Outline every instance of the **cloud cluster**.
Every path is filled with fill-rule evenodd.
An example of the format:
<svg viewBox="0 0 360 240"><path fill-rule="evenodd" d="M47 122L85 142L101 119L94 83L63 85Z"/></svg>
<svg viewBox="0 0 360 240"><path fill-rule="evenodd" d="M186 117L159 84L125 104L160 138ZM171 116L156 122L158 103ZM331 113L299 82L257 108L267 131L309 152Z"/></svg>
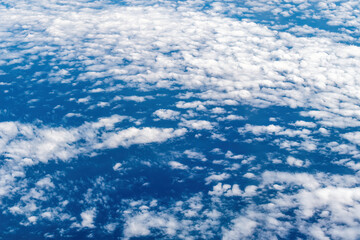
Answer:
<svg viewBox="0 0 360 240"><path fill-rule="evenodd" d="M23 45L24 41L32 43L25 49L16 49L4 55L2 64L16 67L31 64L32 59L25 59L26 54L41 56L50 56L61 65L70 67L58 70L53 66L52 77L53 81L69 81L63 71L71 72L74 64L82 66L70 81L90 81L107 78L111 84L120 80L139 89L154 88L176 89L176 85L191 90L202 90L197 96L202 99L219 101L224 105L230 100L262 107L273 105L288 106L292 108L305 108L311 110L304 113L318 120L321 124L336 127L359 126L358 89L357 83L359 47L334 42L331 38L319 37L304 38L273 30L261 25L245 20L239 21L219 15L210 15L187 8L187 2L176 10L172 7L102 5L100 9L78 7L72 11L69 4L62 7L69 11L51 11L43 8L40 14L34 14L29 6L21 2L2 9L4 19L14 19L2 26L2 31L8 34L6 38L8 45ZM130 96L128 100L144 101L144 97ZM14 30L13 25L25 25L28 27ZM15 36L15 34L26 35L26 40ZM56 8L58 4L52 3L49 8ZM261 6L265 7L265 2L260 2ZM307 4L293 2L297 5ZM37 3L38 8L43 5Z"/></svg>
<svg viewBox="0 0 360 240"><path fill-rule="evenodd" d="M101 118L95 122L85 123L77 128L66 128L60 127L56 128L44 127L40 127L29 124L24 124L17 122L0 122L0 137L1 154L5 162L0 168L1 175L0 188L0 197L10 197L12 193L17 191L19 186L15 183L26 176L26 169L34 165L41 163L46 163L50 160L57 161L68 161L81 155L89 155L95 151L119 147L128 147L135 144L160 143L172 138L183 136L188 131L184 128L179 129L146 127L142 128L131 127L126 129L118 130L115 125L121 123L127 117L116 115L106 118ZM47 184L43 181L41 185Z"/></svg>
<svg viewBox="0 0 360 240"><path fill-rule="evenodd" d="M332 0L318 2L310 0L258 1L125 1L117 4L111 1L63 0L41 1L6 1L0 2L0 62L1 90L6 101L26 96L25 108L39 110L44 105L54 112L64 110L62 125L49 122L39 124L9 120L0 122L0 199L4 199L4 212L25 217L21 225L34 225L43 220L70 220L70 227L85 231L100 228L111 234L119 229L124 238L143 237L226 239L251 238L269 239L274 236L287 239L294 232L316 239L358 239L360 199L358 181L359 162L360 91L359 82L360 48L347 42L357 43L359 21L358 14L359 5L356 1ZM183 183L190 179L198 184L196 191L177 199L163 197L164 206L158 206L156 200L131 200L127 210L120 203L113 206L117 215L103 226L98 226L96 220L107 208L108 191L116 191L117 181L113 185L104 183L106 177L126 173L126 163L116 161L107 175L94 180L101 192L96 194L90 187L84 195L83 207L76 217L59 211L69 203L60 196L53 176L27 178L32 168L41 164L69 161L80 156L92 156L107 149L128 148L136 144L160 144L179 137L183 143L176 153L163 152L167 159L161 169L174 173L173 185ZM280 21L289 18L319 21L327 26L316 27L290 22L283 26ZM281 108L285 114L279 116L271 115L268 123L263 119L254 119L255 111L270 112L275 108ZM0 116L12 118L17 112L10 107L1 105ZM45 86L54 88L48 99L35 91ZM142 172L135 181L144 187L152 186ZM11 90L19 81L26 86L23 96ZM58 207L40 209L41 203L50 203L52 197L57 199ZM339 165L356 174L335 174ZM194 138L209 141L201 144L187 136L188 132L194 133ZM56 93L64 101L63 105L50 96ZM19 199L8 205L6 201L15 196ZM325 156L332 160L316 163ZM141 160L150 169L154 164ZM263 170L268 167L285 171ZM74 120L76 126L65 126ZM118 115L123 111L132 116ZM93 203L103 204L103 210Z"/></svg>

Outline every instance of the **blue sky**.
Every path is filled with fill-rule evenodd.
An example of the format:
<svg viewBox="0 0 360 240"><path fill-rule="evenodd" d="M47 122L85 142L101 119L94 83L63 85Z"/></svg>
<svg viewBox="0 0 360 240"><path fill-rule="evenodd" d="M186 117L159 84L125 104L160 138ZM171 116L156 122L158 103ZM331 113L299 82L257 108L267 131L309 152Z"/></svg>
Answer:
<svg viewBox="0 0 360 240"><path fill-rule="evenodd" d="M357 1L328 0L220 1L201 0L167 1L90 1L86 0L16 1L0 1L0 206L0 239L300 239L360 239L359 151L360 139L360 88L359 5Z"/></svg>

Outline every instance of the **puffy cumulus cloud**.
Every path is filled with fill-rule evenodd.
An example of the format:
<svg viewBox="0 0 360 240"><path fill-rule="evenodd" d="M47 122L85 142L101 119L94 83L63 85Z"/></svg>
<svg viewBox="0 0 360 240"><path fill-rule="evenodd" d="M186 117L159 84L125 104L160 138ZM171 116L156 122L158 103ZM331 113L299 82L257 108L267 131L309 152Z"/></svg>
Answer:
<svg viewBox="0 0 360 240"><path fill-rule="evenodd" d="M223 117L218 117L217 120L220 121L230 121L241 120L245 120L245 117L231 114L230 115Z"/></svg>
<svg viewBox="0 0 360 240"><path fill-rule="evenodd" d="M331 150L333 152L335 152L339 154L347 154L351 155L355 158L359 158L360 154L359 156L360 153L356 145L350 144L334 142L333 140L333 142L329 142L327 145L327 148Z"/></svg>
<svg viewBox="0 0 360 240"><path fill-rule="evenodd" d="M238 129L239 133L243 133L250 132L255 135L262 135L264 134L269 135L273 135L289 137L295 137L308 138L311 133L312 133L310 130L306 129L300 129L302 130L286 128L276 125L270 124L272 125L264 126L259 126L248 124L246 124L245 127L241 128Z"/></svg>
<svg viewBox="0 0 360 240"><path fill-rule="evenodd" d="M316 127L316 124L312 122L308 122L300 120L298 121L297 121L293 124L296 126L303 127L312 128Z"/></svg>
<svg viewBox="0 0 360 240"><path fill-rule="evenodd" d="M200 111L202 110L206 110L205 104L206 105L208 105L208 102L206 101L194 101L190 102L180 101L176 103L176 107L182 109L195 109Z"/></svg>
<svg viewBox="0 0 360 240"><path fill-rule="evenodd" d="M188 150L190 149L186 150L185 149L184 154L185 154L187 158L201 160L201 161L205 161L207 160L204 154L198 151L194 150Z"/></svg>
<svg viewBox="0 0 360 240"><path fill-rule="evenodd" d="M355 145L360 145L360 132L351 132L343 134L341 136L352 143L357 144Z"/></svg>
<svg viewBox="0 0 360 240"><path fill-rule="evenodd" d="M102 135L103 141L96 146L97 149L106 148L116 148L120 146L127 147L136 144L156 143L160 143L165 141L171 138L182 136L188 131L184 128L177 129L167 128L153 128L147 127L139 129L139 128L132 127L130 128L113 133L106 133Z"/></svg>
<svg viewBox="0 0 360 240"><path fill-rule="evenodd" d="M281 172L277 172L265 171L262 175L262 183L265 185L273 184L277 183L286 184L289 186L292 185L296 185L301 186L308 189L315 189L319 187L320 187L320 182L315 178L317 177L310 174L304 173L295 173Z"/></svg>
<svg viewBox="0 0 360 240"><path fill-rule="evenodd" d="M122 166L122 164L121 163L117 163L113 166L113 170L116 171L120 171Z"/></svg>
<svg viewBox="0 0 360 240"><path fill-rule="evenodd" d="M36 182L36 186L43 188L43 187L48 188L53 188L55 187L51 180L51 177L48 176L48 177L43 178Z"/></svg>
<svg viewBox="0 0 360 240"><path fill-rule="evenodd" d="M105 230L109 233L113 233L115 230L118 224L116 223L108 223L110 224L106 224L104 227Z"/></svg>
<svg viewBox="0 0 360 240"><path fill-rule="evenodd" d="M80 117L83 115L79 113L68 113L63 117L68 118L76 117Z"/></svg>
<svg viewBox="0 0 360 240"><path fill-rule="evenodd" d="M129 118L130 117L122 116L116 114L109 117L105 117L99 118L97 122L94 122L90 125L94 128L97 129L101 128L105 128L107 130L112 130L117 123L124 121L124 120Z"/></svg>
<svg viewBox="0 0 360 240"><path fill-rule="evenodd" d="M180 114L180 112L169 109L158 109L152 114L155 116L159 118L159 119L168 120L174 120L178 118Z"/></svg>
<svg viewBox="0 0 360 240"><path fill-rule="evenodd" d="M345 166L349 168L354 170L355 171L359 171L360 169L360 163L357 161L350 159L341 159L337 161L332 162L339 165Z"/></svg>
<svg viewBox="0 0 360 240"><path fill-rule="evenodd" d="M205 120L187 120L183 119L181 123L178 124L181 126L183 126L191 129L198 130L211 130L213 129L215 124Z"/></svg>
<svg viewBox="0 0 360 240"><path fill-rule="evenodd" d="M148 96L125 96L120 99L127 101L132 101L140 103L146 101L147 99L151 99L154 97Z"/></svg>
<svg viewBox="0 0 360 240"><path fill-rule="evenodd" d="M179 162L175 161L170 161L169 164L172 169L179 169L184 170L188 169L188 166L185 165Z"/></svg>
<svg viewBox="0 0 360 240"><path fill-rule="evenodd" d="M272 124L267 126L255 126L248 124L246 124L244 128L240 128L238 129L239 133L251 132L256 135L267 134L275 134L277 135L283 132L283 127L277 126Z"/></svg>
<svg viewBox="0 0 360 240"><path fill-rule="evenodd" d="M96 217L96 209L94 208L83 211L83 212L80 213L81 221L82 222L78 223L76 222L71 225L71 227L76 228L95 228L94 222Z"/></svg>
<svg viewBox="0 0 360 240"><path fill-rule="evenodd" d="M252 220L245 217L239 217L233 220L233 225L231 228L224 231L223 239L226 240L233 240L245 238L249 238L253 235L255 228L258 224L258 223Z"/></svg>
<svg viewBox="0 0 360 240"><path fill-rule="evenodd" d="M309 162L307 160L306 162L304 161L291 156L288 156L286 160L286 161L290 166L301 167L307 167L309 166Z"/></svg>
<svg viewBox="0 0 360 240"><path fill-rule="evenodd" d="M238 155L234 155L231 151L227 151L225 155L226 158L235 159L243 159L244 157L245 156L240 154Z"/></svg>
<svg viewBox="0 0 360 240"><path fill-rule="evenodd" d="M218 107L214 107L216 108L211 109L211 113L216 114L222 114L226 113L226 110L224 108Z"/></svg>
<svg viewBox="0 0 360 240"><path fill-rule="evenodd" d="M159 214L148 212L144 212L137 215L127 218L124 230L124 235L125 239L129 239L133 237L145 237L151 235L151 231L156 229L161 231L165 234L170 237L174 237L178 228L179 228L179 224L176 219L172 216L167 214Z"/></svg>
<svg viewBox="0 0 360 240"><path fill-rule="evenodd" d="M222 196L231 197L236 196L247 197L251 197L256 195L257 194L256 192L258 189L258 187L254 185L252 185L246 186L244 190L242 191L239 186L238 184L232 184L234 185L218 183L217 185L213 186L213 190L208 192L209 195L216 196Z"/></svg>
<svg viewBox="0 0 360 240"><path fill-rule="evenodd" d="M214 181L216 182L218 181L222 181L226 179L230 178L230 174L224 173L220 173L222 174L213 174L209 176L206 179L205 177L205 181L207 185Z"/></svg>
<svg viewBox="0 0 360 240"><path fill-rule="evenodd" d="M94 209L90 209L85 211L80 214L82 220L81 223L81 227L92 228L94 228L94 219L96 216L96 210Z"/></svg>

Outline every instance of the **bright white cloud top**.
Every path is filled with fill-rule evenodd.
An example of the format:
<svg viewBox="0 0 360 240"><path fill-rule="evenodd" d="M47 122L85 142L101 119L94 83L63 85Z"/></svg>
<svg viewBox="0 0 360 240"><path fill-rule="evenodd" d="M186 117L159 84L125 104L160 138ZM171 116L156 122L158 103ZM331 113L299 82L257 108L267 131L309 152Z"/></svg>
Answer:
<svg viewBox="0 0 360 240"><path fill-rule="evenodd" d="M92 1L88 0L6 1L0 2L0 174L1 230L4 239L37 238L110 239L360 239L359 211L360 207L359 183L360 157L360 88L359 3L351 0L314 1L310 0L270 1L191 1Z"/></svg>

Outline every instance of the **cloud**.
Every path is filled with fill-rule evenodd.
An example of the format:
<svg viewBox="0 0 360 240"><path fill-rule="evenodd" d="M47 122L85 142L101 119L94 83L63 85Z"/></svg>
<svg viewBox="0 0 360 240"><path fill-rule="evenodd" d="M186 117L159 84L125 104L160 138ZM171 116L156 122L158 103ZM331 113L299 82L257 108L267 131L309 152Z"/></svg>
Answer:
<svg viewBox="0 0 360 240"><path fill-rule="evenodd" d="M116 223L110 223L106 225L105 224L104 229L109 233L113 233L115 231L118 224Z"/></svg>
<svg viewBox="0 0 360 240"><path fill-rule="evenodd" d="M291 156L288 156L286 160L286 162L291 166L302 167L306 167L310 164L308 162L304 162L303 160L298 159Z"/></svg>
<svg viewBox="0 0 360 240"><path fill-rule="evenodd" d="M316 127L316 124L312 122L308 122L300 120L298 121L297 121L293 124L296 126L303 127L312 128Z"/></svg>
<svg viewBox="0 0 360 240"><path fill-rule="evenodd" d="M188 150L190 149L186 150L185 149L184 154L188 157L186 158L201 160L201 161L205 161L207 160L204 154L200 152L193 150Z"/></svg>
<svg viewBox="0 0 360 240"><path fill-rule="evenodd" d="M272 124L268 126L253 126L249 124L246 124L244 128L240 128L239 131L241 133L245 132L249 132L249 131L256 135L267 134L278 134L283 131L283 127L277 126Z"/></svg>
<svg viewBox="0 0 360 240"><path fill-rule="evenodd" d="M125 120L126 119L128 119L129 118L125 116L121 116L116 114L109 117L105 117L99 118L97 122L94 122L91 124L93 128L97 129L105 127L104 128L107 130L111 130L114 128L115 124L119 123Z"/></svg>
<svg viewBox="0 0 360 240"><path fill-rule="evenodd" d="M168 109L160 109L156 110L153 114L155 116L156 116L161 119L166 120L173 120L177 119L180 114L180 112Z"/></svg>
<svg viewBox="0 0 360 240"><path fill-rule="evenodd" d="M81 227L84 228L95 228L94 221L95 216L96 218L96 209L88 209L80 214L82 220L81 223Z"/></svg>
<svg viewBox="0 0 360 240"><path fill-rule="evenodd" d="M179 126L181 126L196 130L212 130L214 128L214 124L208 121L204 120L183 120L180 124L179 122Z"/></svg>
<svg viewBox="0 0 360 240"><path fill-rule="evenodd" d="M134 101L139 103L142 102L147 101L145 100L150 98L152 97L144 96L125 96L121 98L126 101Z"/></svg>
<svg viewBox="0 0 360 240"><path fill-rule="evenodd" d="M246 119L242 116L239 116L231 114L232 115L229 115L225 117L220 117L216 119L219 121L231 121L240 120L244 120Z"/></svg>
<svg viewBox="0 0 360 240"><path fill-rule="evenodd" d="M217 175L215 174L211 175L206 178L205 177L205 181L207 185L214 181L216 182L218 181L222 181L227 179L230 178L230 175L226 173L222 173Z"/></svg>
<svg viewBox="0 0 360 240"><path fill-rule="evenodd" d="M116 171L117 171L121 170L122 164L121 163L117 163L113 166L113 170Z"/></svg>
<svg viewBox="0 0 360 240"><path fill-rule="evenodd" d="M360 145L360 132L351 132L343 134L341 136L350 142L356 144L356 145Z"/></svg>
<svg viewBox="0 0 360 240"><path fill-rule="evenodd" d="M175 161L170 161L169 164L172 169L177 169L184 170L188 169L188 166L185 165L179 162Z"/></svg>
<svg viewBox="0 0 360 240"><path fill-rule="evenodd" d="M158 214L150 212L146 212L127 218L124 230L124 235L126 239L133 237L143 237L151 235L151 229L156 229L161 231L169 236L175 236L176 232L179 227L179 223L172 216L165 214Z"/></svg>
<svg viewBox="0 0 360 240"><path fill-rule="evenodd" d="M213 187L213 190L208 192L209 195L220 196L231 197L235 196L250 197L257 195L257 193L258 187L254 185L249 185L245 187L244 191L240 190L239 185L237 184L229 185L231 184L225 184L219 183Z"/></svg>
<svg viewBox="0 0 360 240"><path fill-rule="evenodd" d="M52 182L50 177L46 177L36 182L36 186L43 188L43 187L48 188L53 188L55 187L53 183Z"/></svg>
<svg viewBox="0 0 360 240"><path fill-rule="evenodd" d="M163 142L171 138L182 136L188 131L184 128L177 129L167 128L153 128L147 127L139 129L134 127L133 127L114 133L105 133L102 137L103 141L96 146L97 149L110 148L116 148L120 146L128 147L134 144L159 143Z"/></svg>
<svg viewBox="0 0 360 240"><path fill-rule="evenodd" d="M258 224L258 223L252 220L245 217L239 217L234 220L233 221L233 225L231 229L227 230L224 231L223 239L229 240L233 240L241 238L246 238L252 236L254 232L255 228Z"/></svg>

